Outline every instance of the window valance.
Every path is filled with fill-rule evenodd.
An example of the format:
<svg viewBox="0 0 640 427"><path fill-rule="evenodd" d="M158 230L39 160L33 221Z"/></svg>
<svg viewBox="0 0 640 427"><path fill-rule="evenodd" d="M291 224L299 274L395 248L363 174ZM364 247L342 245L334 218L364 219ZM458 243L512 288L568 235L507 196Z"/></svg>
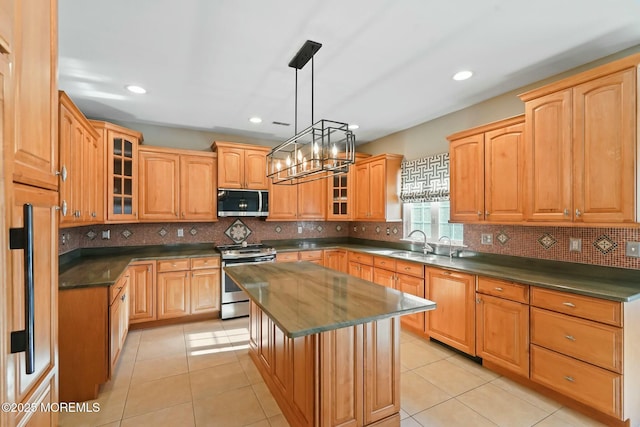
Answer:
<svg viewBox="0 0 640 427"><path fill-rule="evenodd" d="M436 155L403 162L401 168L401 192L400 197L403 202L409 203L428 202L449 200L449 184L450 180L449 169L449 152Z"/></svg>

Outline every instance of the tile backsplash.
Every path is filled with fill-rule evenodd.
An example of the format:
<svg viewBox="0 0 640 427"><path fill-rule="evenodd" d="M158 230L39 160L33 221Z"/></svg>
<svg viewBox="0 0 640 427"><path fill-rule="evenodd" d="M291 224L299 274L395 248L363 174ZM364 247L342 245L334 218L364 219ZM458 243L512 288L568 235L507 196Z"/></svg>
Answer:
<svg viewBox="0 0 640 427"><path fill-rule="evenodd" d="M301 221L297 222L270 222L255 218L220 218L218 222L206 223L149 223L127 224L103 224L63 229L59 230L59 253L63 254L78 248L130 246L193 243L211 243L215 245L232 244L246 236L247 243L256 243L263 240L333 238L348 236L348 222ZM103 239L103 233L109 231L110 239ZM235 223L239 219L241 223Z"/></svg>
<svg viewBox="0 0 640 427"><path fill-rule="evenodd" d="M95 225L59 230L59 253L63 254L78 248L194 243L231 244L245 236L249 244L265 240L329 238L347 237L391 243L400 243L403 236L402 222L331 222L327 221L271 222L255 218L240 218L241 223L234 224L238 218L222 218L216 223L156 223ZM630 241L640 242L640 229L628 228L590 228L464 224L464 242L470 251L626 268L640 269L640 258L625 257L625 242ZM570 251L570 238L581 245L581 251ZM490 235L492 244L482 244L483 235ZM102 239L102 233L109 230L111 239ZM181 228L183 237L177 236Z"/></svg>

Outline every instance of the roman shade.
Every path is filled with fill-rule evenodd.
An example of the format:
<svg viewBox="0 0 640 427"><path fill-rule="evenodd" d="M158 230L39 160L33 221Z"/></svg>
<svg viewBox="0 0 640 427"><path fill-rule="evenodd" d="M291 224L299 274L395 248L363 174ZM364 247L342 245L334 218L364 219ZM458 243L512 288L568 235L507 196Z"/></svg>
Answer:
<svg viewBox="0 0 640 427"><path fill-rule="evenodd" d="M406 203L412 203L442 201L449 200L449 184L450 180L449 169L449 152L436 155L408 161L404 161L401 166L401 190L400 199Z"/></svg>

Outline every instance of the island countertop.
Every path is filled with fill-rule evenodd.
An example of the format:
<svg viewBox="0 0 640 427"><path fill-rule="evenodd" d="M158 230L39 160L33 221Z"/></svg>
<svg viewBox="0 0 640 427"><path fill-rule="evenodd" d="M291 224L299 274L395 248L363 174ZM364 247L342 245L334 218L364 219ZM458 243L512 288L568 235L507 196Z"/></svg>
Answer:
<svg viewBox="0 0 640 427"><path fill-rule="evenodd" d="M395 316L431 310L436 308L436 303L336 271L307 262L296 263L271 263L231 266L224 267L226 274L248 294L251 300L263 310L289 338L293 338L341 328Z"/></svg>

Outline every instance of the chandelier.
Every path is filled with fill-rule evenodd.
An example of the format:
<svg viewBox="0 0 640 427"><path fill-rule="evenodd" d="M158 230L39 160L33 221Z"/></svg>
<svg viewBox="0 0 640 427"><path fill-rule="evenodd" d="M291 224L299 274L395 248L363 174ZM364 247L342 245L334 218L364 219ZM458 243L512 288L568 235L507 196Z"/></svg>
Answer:
<svg viewBox="0 0 640 427"><path fill-rule="evenodd" d="M347 172L350 164L354 163L355 155L355 137L346 123L324 119L314 122L313 113L314 78L313 57L322 45L308 39L289 63L289 67L295 68L295 135L271 150L267 156L267 177L271 179L274 184L297 184L324 178ZM307 64L311 59L311 119L312 125L301 131L297 132L297 109L298 100L297 91L298 81L297 72Z"/></svg>

